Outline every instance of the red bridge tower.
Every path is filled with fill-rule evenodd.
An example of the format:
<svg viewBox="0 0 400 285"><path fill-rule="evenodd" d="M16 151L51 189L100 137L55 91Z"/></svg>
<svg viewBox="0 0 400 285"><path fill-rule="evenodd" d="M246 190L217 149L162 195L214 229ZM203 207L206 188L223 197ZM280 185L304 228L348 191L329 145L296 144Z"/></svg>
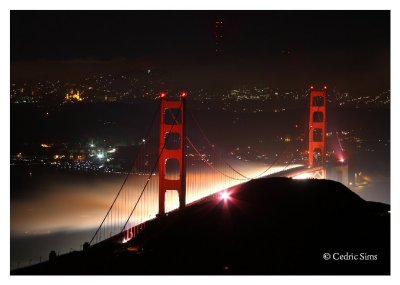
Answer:
<svg viewBox="0 0 400 285"><path fill-rule="evenodd" d="M159 150L160 154L159 165L159 215L165 215L165 197L166 191L177 191L179 199L179 208L181 209L185 207L186 201L186 138L185 107L185 100L187 96L187 92L182 92L179 100L175 100L167 99L166 93L161 93L160 139ZM175 162L176 167L180 167L178 171L180 177L173 176L172 178L167 172L167 166L171 162Z"/></svg>
<svg viewBox="0 0 400 285"><path fill-rule="evenodd" d="M325 164L326 152L326 132L327 128L326 113L326 102L327 88L328 87L324 86L323 90L315 90L311 85L310 100L310 105L309 128L309 151L308 166L311 167L323 166Z"/></svg>

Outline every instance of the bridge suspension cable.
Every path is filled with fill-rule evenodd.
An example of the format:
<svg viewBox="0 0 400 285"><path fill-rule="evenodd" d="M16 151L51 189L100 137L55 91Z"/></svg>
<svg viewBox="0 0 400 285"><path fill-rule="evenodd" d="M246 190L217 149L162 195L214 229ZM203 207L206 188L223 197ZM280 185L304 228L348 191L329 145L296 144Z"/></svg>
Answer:
<svg viewBox="0 0 400 285"><path fill-rule="evenodd" d="M178 123L174 113L169 109L165 109L170 112L171 117L173 121L169 130L167 139L165 140L161 149L157 145L157 151L150 142L150 138L154 138L158 142L159 135L152 137L153 126L159 110L155 110L150 127L143 142L139 147L135 156L131 172L127 173L113 201L106 214L89 243L90 245L96 237L99 241L108 235L107 230L111 229L110 236L116 227L118 234L130 230L148 219L154 211L152 201L158 199L158 188L156 179L152 179L156 174L158 165L170 134L173 130L174 125ZM188 172L187 179L187 185L188 193L191 201L204 197L206 192L212 193L265 175L283 157L289 146L287 143L268 167L259 173L252 177L248 176L235 168L209 139L192 112L189 112L200 133L201 137L206 143L199 146L189 136L183 137L188 143L188 149L191 148L196 156L201 159L199 165L195 160L190 166L196 166ZM128 186L128 179L131 175L136 178L133 191ZM293 161L296 153L292 153L292 157L287 163L283 170L287 169ZM213 156L207 156L204 151L205 145L209 147ZM188 160L191 156L196 157L192 154L186 154ZM306 139L303 139L302 144L306 143ZM132 208L131 201L135 201ZM146 176L147 178L140 178L140 176ZM131 221L132 224L128 226Z"/></svg>
<svg viewBox="0 0 400 285"><path fill-rule="evenodd" d="M146 183L140 193L139 197L136 202L124 225L121 230L121 234L123 232L125 228L133 214L134 210L135 211L138 204L146 188L158 165L158 163L160 160L163 151L164 151L166 144L167 146L167 141L170 136L168 136L163 145L153 166L153 168L148 178L147 179ZM174 126L177 122L176 118L173 114L171 111L171 113L173 121L169 130L168 134L170 134ZM181 104L182 106L182 101Z"/></svg>
<svg viewBox="0 0 400 285"><path fill-rule="evenodd" d="M167 142L167 141L170 136L168 136L163 145L153 166L151 173L150 173L144 186L134 206L120 232L121 233L125 230L126 226L128 223L134 212L148 185L157 167L162 154L166 146ZM175 124L176 125L177 124L177 120L173 113L168 109L171 113L171 118L173 119L173 123L172 123L170 128L168 134L170 134ZM184 103L180 102L181 106Z"/></svg>
<svg viewBox="0 0 400 285"><path fill-rule="evenodd" d="M217 153L215 146L215 144L212 144L203 130L197 120L194 116L192 112L190 112L192 118L200 132L203 138L207 143L215 154L220 157L221 160L230 168L236 173L248 180L249 180L253 179L243 174L237 170L230 164L226 161L220 153Z"/></svg>
<svg viewBox="0 0 400 285"><path fill-rule="evenodd" d="M235 179L238 180L250 180L258 178L262 176L270 170L279 160L285 152L287 150L287 146L283 149L270 165L264 170L257 174L252 177L245 175L232 166L227 160L223 158L222 154L216 151L215 143L214 145L209 139L200 125L192 112L190 112L192 118L200 132L203 138L207 143L212 150L223 162L225 164L236 173L243 177L245 179ZM288 165L284 168L286 169L289 165Z"/></svg>
<svg viewBox="0 0 400 285"><path fill-rule="evenodd" d="M123 189L127 182L130 175L134 172L135 166L137 162L140 158L139 156L145 145L144 143L139 146L139 147L136 153L135 154L130 171L127 172L121 185L115 197L112 202L99 226L92 237L89 243L90 245L99 233L105 222L108 217L111 216L111 221L112 219L112 210L121 194ZM145 141L149 139L155 120L157 117L158 111L159 110L155 109L149 127L146 132Z"/></svg>
<svg viewBox="0 0 400 285"><path fill-rule="evenodd" d="M187 140L190 145L195 151L202 161L207 164L210 168L223 175L227 177L228 178L236 180L249 180L249 178L236 178L222 172L215 167L205 159L204 159L202 155L194 145L190 139L188 138L190 137L186 137Z"/></svg>

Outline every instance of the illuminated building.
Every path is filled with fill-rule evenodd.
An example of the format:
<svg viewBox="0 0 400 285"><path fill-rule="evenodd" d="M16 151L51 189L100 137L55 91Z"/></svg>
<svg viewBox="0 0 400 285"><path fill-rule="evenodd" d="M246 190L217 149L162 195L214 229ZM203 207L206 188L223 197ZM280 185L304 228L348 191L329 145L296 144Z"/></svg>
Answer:
<svg viewBox="0 0 400 285"><path fill-rule="evenodd" d="M50 144L42 143L41 146L43 148L51 148L52 146L52 144Z"/></svg>
<svg viewBox="0 0 400 285"><path fill-rule="evenodd" d="M82 101L81 95L79 90L78 89L76 93L74 93L74 90L71 90L69 94L68 92L65 97L65 100L68 101Z"/></svg>

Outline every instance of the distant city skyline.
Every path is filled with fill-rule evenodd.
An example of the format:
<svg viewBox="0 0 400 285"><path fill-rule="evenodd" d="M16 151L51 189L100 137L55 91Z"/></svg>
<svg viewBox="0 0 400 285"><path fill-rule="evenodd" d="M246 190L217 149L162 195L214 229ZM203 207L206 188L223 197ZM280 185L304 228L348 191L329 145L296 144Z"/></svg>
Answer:
<svg viewBox="0 0 400 285"><path fill-rule="evenodd" d="M390 89L390 11L384 11L29 11L11 11L11 81L52 79L75 80L98 73L127 74L150 69L162 75L166 85L193 88L205 86L213 89L232 87L232 83L268 84L280 87L299 88L312 84L325 84L337 86L356 92L379 92ZM216 22L223 22L223 49L215 52L216 40Z"/></svg>

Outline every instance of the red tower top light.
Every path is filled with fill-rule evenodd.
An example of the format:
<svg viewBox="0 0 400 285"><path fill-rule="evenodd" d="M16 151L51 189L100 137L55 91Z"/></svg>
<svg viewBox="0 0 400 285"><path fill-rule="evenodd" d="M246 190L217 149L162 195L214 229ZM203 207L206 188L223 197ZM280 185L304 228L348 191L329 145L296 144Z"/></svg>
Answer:
<svg viewBox="0 0 400 285"><path fill-rule="evenodd" d="M326 84L323 88L325 91L327 88Z"/></svg>
<svg viewBox="0 0 400 285"><path fill-rule="evenodd" d="M182 90L181 96L182 98L186 98L187 96L187 92L183 91Z"/></svg>
<svg viewBox="0 0 400 285"><path fill-rule="evenodd" d="M310 88L312 91L314 88L314 86L311 85Z"/></svg>
<svg viewBox="0 0 400 285"><path fill-rule="evenodd" d="M161 92L160 97L161 98L166 98L166 94L167 96L166 92Z"/></svg>

